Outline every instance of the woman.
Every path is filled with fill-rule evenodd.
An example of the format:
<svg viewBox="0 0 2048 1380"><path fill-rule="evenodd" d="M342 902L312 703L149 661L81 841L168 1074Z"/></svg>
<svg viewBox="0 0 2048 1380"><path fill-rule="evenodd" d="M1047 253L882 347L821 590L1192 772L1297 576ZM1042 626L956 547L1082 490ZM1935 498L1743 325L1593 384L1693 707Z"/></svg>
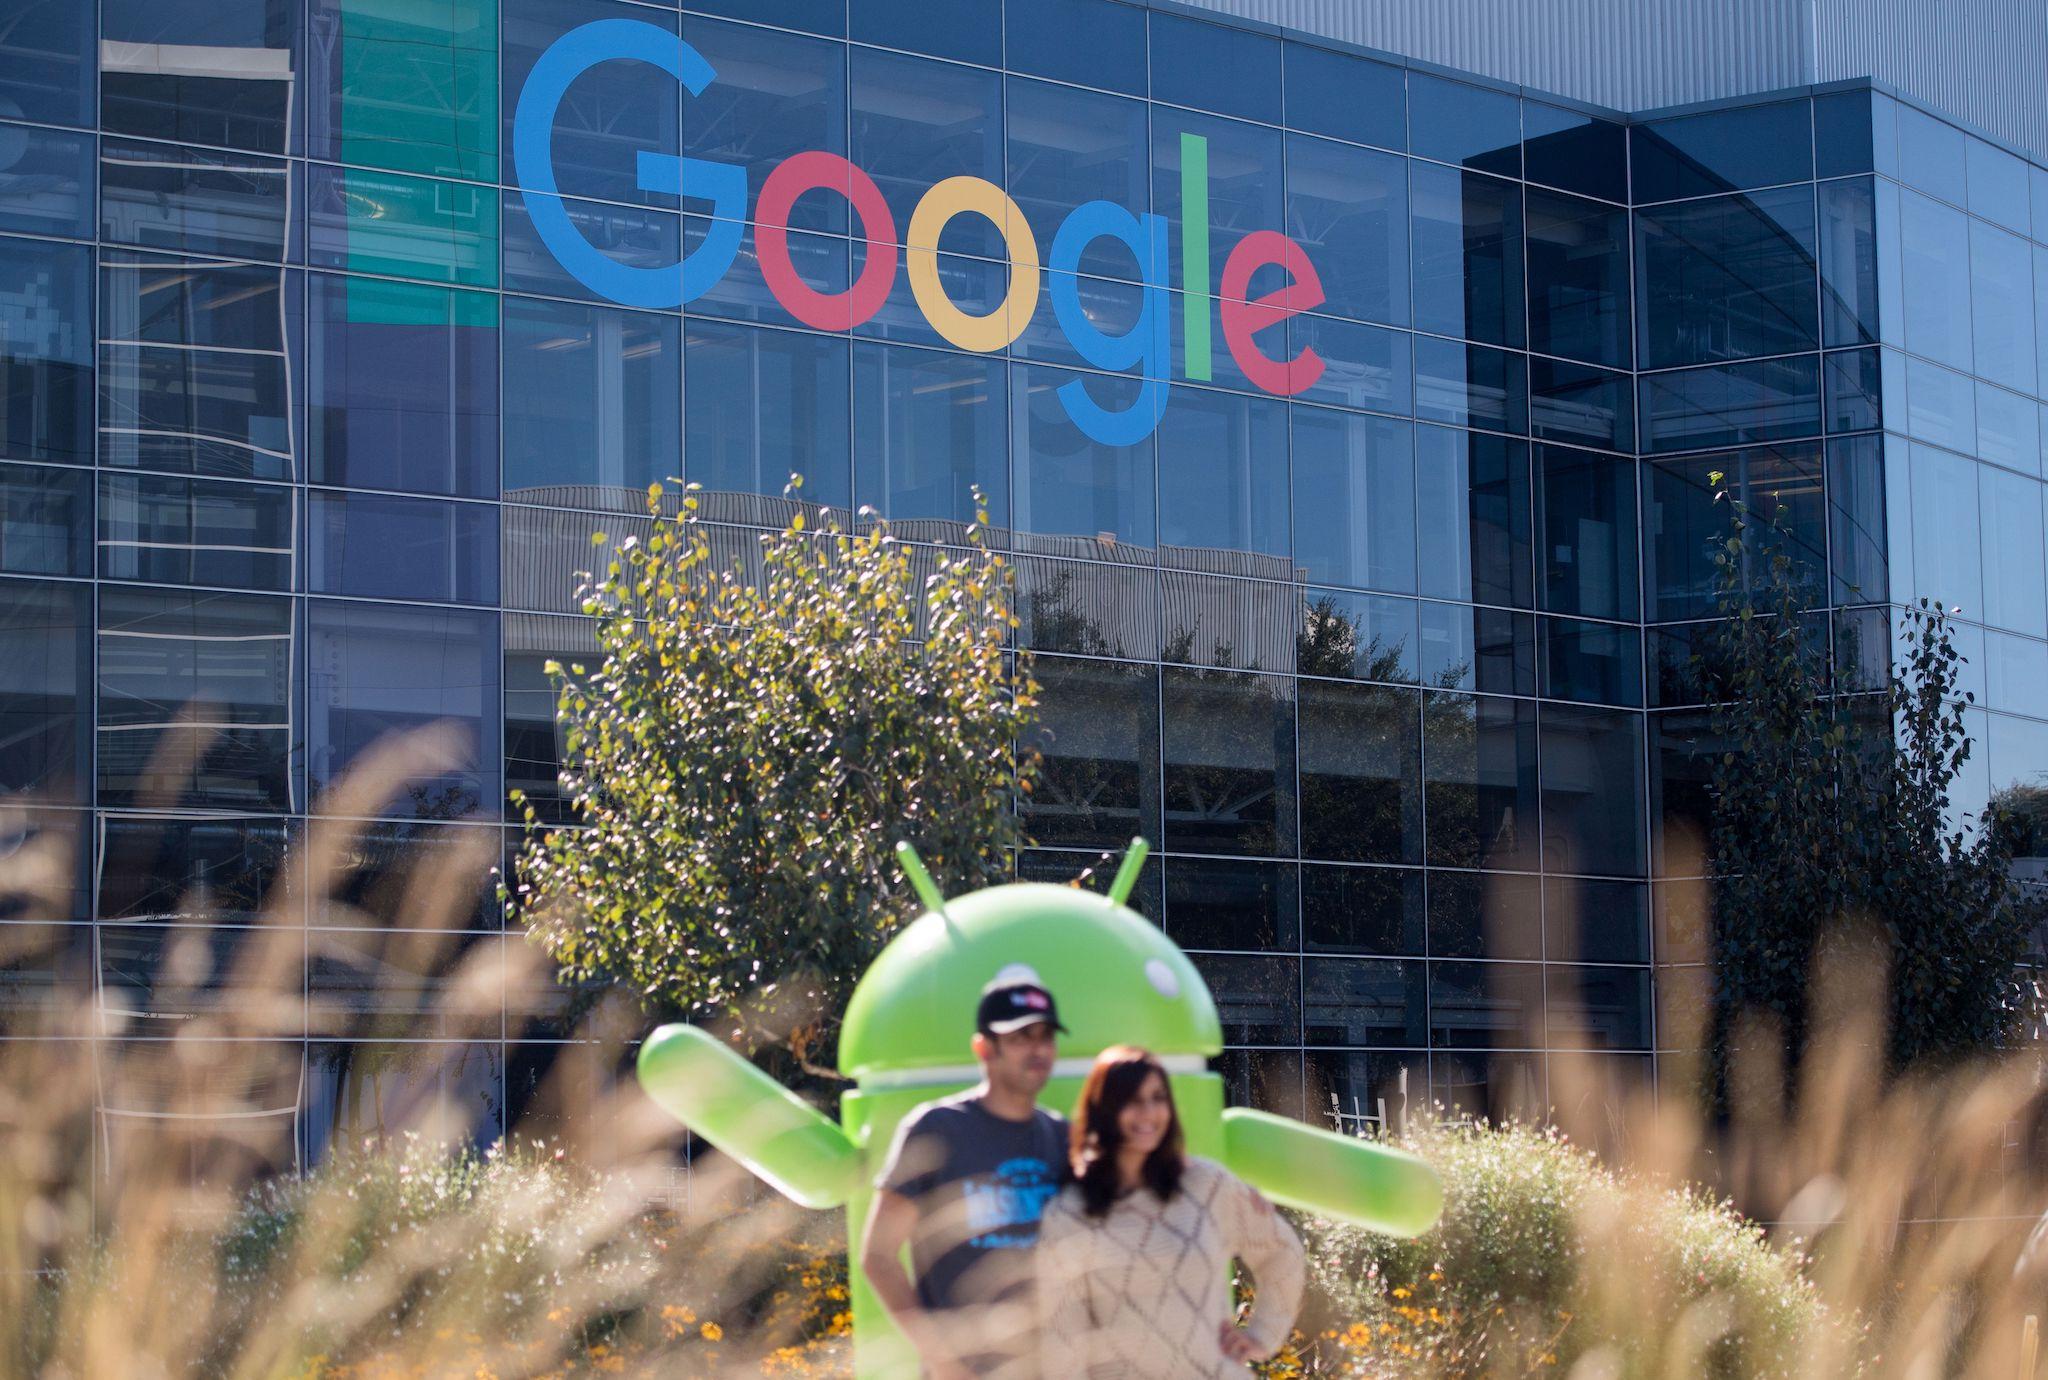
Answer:
<svg viewBox="0 0 2048 1380"><path fill-rule="evenodd" d="M1043 1375L1048 1380L1132 1380L1246 1376L1247 1361L1269 1357L1286 1341L1300 1302L1304 1280L1303 1250L1294 1232L1262 1196L1213 1161L1187 1156L1166 1072L1155 1056L1134 1046L1115 1046L1097 1056L1071 1121L1073 1182L1046 1209L1034 1255ZM1230 1262L1234 1256L1250 1268L1257 1286L1256 1310L1247 1326L1237 1326L1230 1295Z"/></svg>

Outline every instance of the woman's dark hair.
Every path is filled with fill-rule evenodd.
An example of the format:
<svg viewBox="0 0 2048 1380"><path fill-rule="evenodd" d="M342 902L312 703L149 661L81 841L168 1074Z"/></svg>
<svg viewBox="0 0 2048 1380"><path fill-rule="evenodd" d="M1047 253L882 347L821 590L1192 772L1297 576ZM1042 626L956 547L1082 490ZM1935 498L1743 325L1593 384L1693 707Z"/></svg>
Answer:
<svg viewBox="0 0 2048 1380"><path fill-rule="evenodd" d="M1097 1057L1087 1077L1071 1122L1071 1162L1087 1215L1104 1217L1119 1195L1117 1153L1121 1143L1120 1115L1152 1075L1157 1074L1166 1092L1170 1118L1167 1134L1144 1162L1141 1179L1162 1201L1170 1199L1178 1188L1184 1167L1183 1134L1166 1069L1153 1054L1137 1046L1121 1045L1107 1048Z"/></svg>

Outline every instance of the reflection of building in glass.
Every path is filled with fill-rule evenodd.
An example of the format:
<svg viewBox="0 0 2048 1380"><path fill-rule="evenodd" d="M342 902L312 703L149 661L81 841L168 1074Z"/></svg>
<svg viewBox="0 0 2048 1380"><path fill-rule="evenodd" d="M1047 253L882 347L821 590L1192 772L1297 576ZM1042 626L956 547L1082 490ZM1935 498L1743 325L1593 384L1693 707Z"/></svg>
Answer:
<svg viewBox="0 0 2048 1380"><path fill-rule="evenodd" d="M1692 838L1706 815L1703 630L1728 485L1781 528L1813 638L1846 690L1886 673L1895 607L1925 595L1958 609L1976 744L1965 811L1996 796L2020 811L2025 872L2048 881L2048 168L1864 79L1812 87L1790 54L1746 46L1721 89L1658 85L1665 64L1513 44L1525 87L1461 78L1499 56L1456 24L1407 57L1121 0L31 0L0 22L0 1011L31 1008L63 972L96 973L109 1036L145 1041L241 998L231 961L284 918L301 1033L277 1044L277 1078L244 1092L267 1114L293 1117L309 1157L445 1094L476 1129L501 1125L542 1074L583 993L507 990L499 1037L423 1027L427 993L455 954L507 940L484 894L450 953L394 954L364 934L405 924L406 870L451 845L497 854L513 842L508 789L560 818L549 659L589 660L597 648L575 592L593 537L644 531L646 485L679 479L699 486L709 538L731 562L800 501L849 515L871 506L921 549L958 544L978 485L1019 575L1020 644L1039 654L1045 781L1020 872L1062 880L1140 832L1160 845L1138 892L1219 994L1239 1095L1306 1116L1394 1121L1429 1099L1503 1110L1540 1108L1557 1051L1599 1051L1617 1079L1653 1072L1657 966L1698 934ZM609 300L546 243L515 170L520 94L542 50L599 18L625 18L680 36L716 69L700 94L645 63L610 61L565 92L548 144L564 222L608 262L656 274L733 238L717 282L680 309ZM875 187L900 241L928 188L979 178L1017 208L998 226L953 217L929 259L930 280L967 317L1001 316L1003 344L966 348L910 286L908 246L873 244L849 183L797 197L763 241L763 188L793 154L823 151ZM468 734L470 762L401 796L374 822L329 895L308 895L287 850L319 816L323 792L384 732L451 719ZM1160 218L1166 263L1102 235L1054 265L1059 227L1089 203ZM1251 235L1285 235L1314 267L1320 293L1245 306L1285 286L1276 263L1226 288L1232 255ZM791 312L793 282L829 300L893 252L897 270L871 310L843 328ZM677 155L746 171L745 224L657 177ZM2048 148L2035 82L2026 98L1971 80L1964 114ZM1644 39L1713 47L1711 6L1644 10ZM1400 8L1277 6L1374 42ZM1075 391L1105 416L1141 408L1166 388L1155 425L1115 436L1076 422ZM1037 302L1005 305L1016 235L1042 260ZM111 1153L119 1118L166 1110L149 1088L106 1089ZM1838 35L1812 56L1823 75L1863 78ZM168 962L216 973L208 983L165 984ZM1302 378L1260 368L1314 353Z"/></svg>

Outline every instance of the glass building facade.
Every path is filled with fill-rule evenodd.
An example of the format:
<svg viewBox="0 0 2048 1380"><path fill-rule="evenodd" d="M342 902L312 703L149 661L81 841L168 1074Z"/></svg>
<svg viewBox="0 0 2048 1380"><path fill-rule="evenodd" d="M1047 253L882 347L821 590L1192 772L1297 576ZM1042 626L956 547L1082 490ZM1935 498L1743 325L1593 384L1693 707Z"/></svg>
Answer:
<svg viewBox="0 0 2048 1380"><path fill-rule="evenodd" d="M1712 602L1718 481L1776 520L1843 689L1883 675L1894 607L1926 595L1959 610L1977 744L1965 807L2048 778L2048 170L1864 82L1648 116L1603 111L1171 6L1097 0L710 0L677 8L627 0L17 0L0 45L0 842L39 882L0 917L66 923L0 974L0 1010L41 1001L59 971L92 973L109 1039L156 1039L233 987L161 982L162 957L186 937L229 956L268 904L303 928L307 1007L389 1017L376 1044L307 1026L298 1088L277 1094L307 1156L414 1095L409 1068L502 1126L566 1036L564 992L506 992L503 1029L450 1059L410 1006L436 973L394 971L369 932L406 919L405 867L450 838L508 849L511 787L558 811L548 659L595 647L574 595L595 532L633 532L647 483L680 476L731 535L781 522L790 471L816 503L879 509L912 541L958 541L978 484L1021 574L1022 630L1046 689L1026 875L1066 879L1137 832L1160 843L1141 901L1207 973L1223 1013L1239 1097L1315 1118L1430 1098L1476 1106L1542 1102L1552 1050L1599 1049L1621 1077L1653 1076L1657 963L1686 923L1684 826L1701 821L1709 724L1689 658ZM330 785L383 733L442 719L465 726L473 758L389 805L329 896L293 888L287 858ZM480 895L468 946L521 942Z"/></svg>

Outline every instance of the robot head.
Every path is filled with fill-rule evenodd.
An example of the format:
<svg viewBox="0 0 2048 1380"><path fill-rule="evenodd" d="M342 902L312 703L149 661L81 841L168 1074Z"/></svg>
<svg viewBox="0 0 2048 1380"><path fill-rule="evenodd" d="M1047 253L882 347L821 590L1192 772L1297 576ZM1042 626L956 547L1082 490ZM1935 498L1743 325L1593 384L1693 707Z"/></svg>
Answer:
<svg viewBox="0 0 2048 1380"><path fill-rule="evenodd" d="M1116 1043L1137 1043L1167 1058L1207 1059L1222 1050L1221 1029L1212 996L1191 962L1161 930L1123 905L1146 848L1137 840L1108 896L1074 887L1022 882L943 901L912 851L898 850L928 909L887 945L859 983L849 1003L839 1044L840 1071L872 1087L972 1065L969 1044L981 989L998 976L1035 979L1052 993L1069 1032L1060 1042L1061 1073Z"/></svg>

